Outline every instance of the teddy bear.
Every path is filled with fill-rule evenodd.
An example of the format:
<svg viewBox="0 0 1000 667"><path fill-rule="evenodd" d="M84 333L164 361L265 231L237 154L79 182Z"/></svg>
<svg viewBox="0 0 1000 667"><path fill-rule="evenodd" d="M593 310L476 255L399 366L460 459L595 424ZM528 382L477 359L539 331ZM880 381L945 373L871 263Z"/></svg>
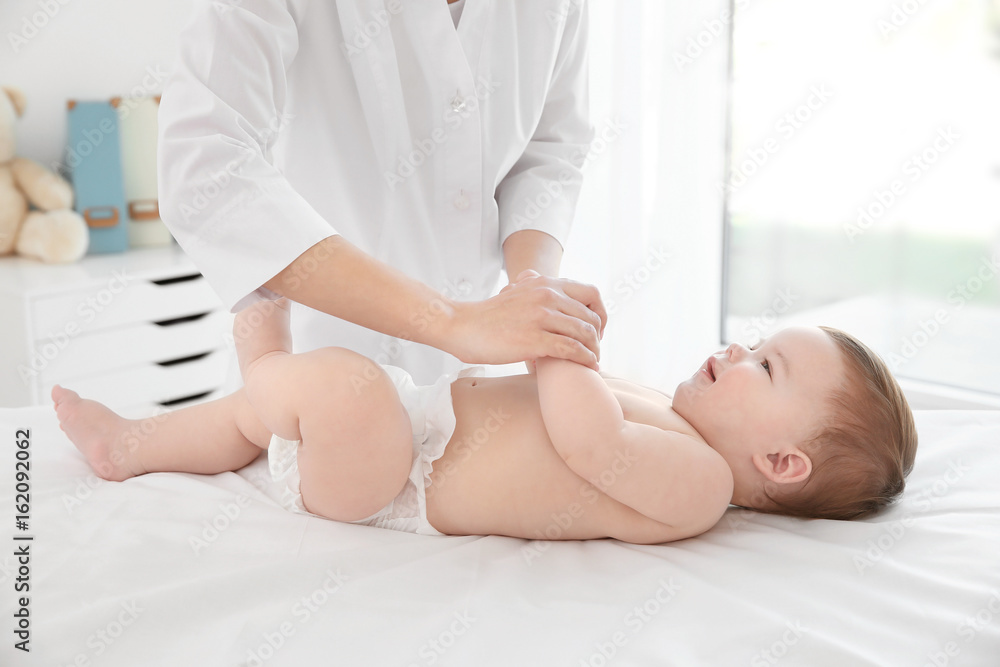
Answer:
<svg viewBox="0 0 1000 667"><path fill-rule="evenodd" d="M68 263L80 259L88 249L89 233L84 219L72 209L73 193L71 185L62 177L30 159L16 156L14 126L16 119L23 114L26 102L24 94L15 88L0 88L0 256L13 253L51 263ZM36 210L29 210L29 204L33 206Z"/></svg>

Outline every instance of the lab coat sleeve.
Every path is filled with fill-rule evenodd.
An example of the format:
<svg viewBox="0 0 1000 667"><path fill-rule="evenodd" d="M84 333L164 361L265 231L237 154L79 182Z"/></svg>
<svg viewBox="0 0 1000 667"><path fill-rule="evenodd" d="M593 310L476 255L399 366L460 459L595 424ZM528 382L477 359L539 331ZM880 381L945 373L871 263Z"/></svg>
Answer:
<svg viewBox="0 0 1000 667"><path fill-rule="evenodd" d="M161 217L183 248L232 312L275 294L261 286L313 245L337 232L289 183L273 163L272 150L283 126L292 120L285 111L287 71L298 50L298 33L294 17L296 0L242 0L238 2L204 2L181 37L178 63L163 91L159 113L158 178Z"/></svg>
<svg viewBox="0 0 1000 667"><path fill-rule="evenodd" d="M496 193L499 216L501 245L512 234L523 229L539 230L552 236L565 248L582 184L582 169L594 134L589 115L587 50L589 17L585 0L574 0L560 5L568 10L560 45L540 120L524 152L498 186Z"/></svg>

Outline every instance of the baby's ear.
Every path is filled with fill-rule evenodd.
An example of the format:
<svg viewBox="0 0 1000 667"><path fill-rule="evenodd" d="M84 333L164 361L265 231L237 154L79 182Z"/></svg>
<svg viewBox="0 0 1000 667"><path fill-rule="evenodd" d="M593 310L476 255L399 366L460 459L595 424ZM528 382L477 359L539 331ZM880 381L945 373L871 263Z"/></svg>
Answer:
<svg viewBox="0 0 1000 667"><path fill-rule="evenodd" d="M14 108L15 112L18 117L22 116L26 107L26 97L20 89L9 87L1 87L2 91L6 94L11 101Z"/></svg>
<svg viewBox="0 0 1000 667"><path fill-rule="evenodd" d="M803 482L811 475L812 465L810 457L799 449L795 448L790 450L772 453L765 455L756 454L753 458L754 465L767 480L779 484L787 484Z"/></svg>

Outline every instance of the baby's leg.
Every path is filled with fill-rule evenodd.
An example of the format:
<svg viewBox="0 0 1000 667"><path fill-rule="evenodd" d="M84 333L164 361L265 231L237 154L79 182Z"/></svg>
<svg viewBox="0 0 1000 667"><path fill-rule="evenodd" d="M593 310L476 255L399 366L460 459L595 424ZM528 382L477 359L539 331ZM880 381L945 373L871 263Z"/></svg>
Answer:
<svg viewBox="0 0 1000 667"><path fill-rule="evenodd" d="M149 472L177 471L210 474L239 469L251 462L269 445L271 433L261 422L248 401L245 388L221 399L141 420L126 420L96 401L82 399L75 393L57 385L52 392L60 427L87 458L95 472L104 479L119 481ZM247 327L247 316L242 313L237 318L236 333L255 330Z"/></svg>
<svg viewBox="0 0 1000 667"><path fill-rule="evenodd" d="M301 354L290 354L287 301L258 303L240 313L235 324L236 344L248 399L264 426L282 438L301 441L297 454L304 505L309 511L335 520L351 521L367 517L382 508L400 492L408 477L412 461L412 436L409 418L388 375L377 364L359 354L340 348L325 348Z"/></svg>
<svg viewBox="0 0 1000 667"><path fill-rule="evenodd" d="M268 444L271 435L256 417L242 389L224 398L141 420L124 419L100 403L81 399L75 392L56 386L52 392L60 427L87 458L96 474L105 479L119 481L149 472L173 471L211 474L238 469L253 461Z"/></svg>

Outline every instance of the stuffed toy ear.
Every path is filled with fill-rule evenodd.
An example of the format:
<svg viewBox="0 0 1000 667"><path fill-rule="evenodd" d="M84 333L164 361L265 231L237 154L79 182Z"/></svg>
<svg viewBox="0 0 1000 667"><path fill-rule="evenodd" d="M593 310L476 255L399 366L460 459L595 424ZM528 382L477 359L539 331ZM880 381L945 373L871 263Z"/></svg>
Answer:
<svg viewBox="0 0 1000 667"><path fill-rule="evenodd" d="M26 107L26 96L21 90L11 87L0 87L0 89L8 96L11 101L15 111L18 117L22 116Z"/></svg>

